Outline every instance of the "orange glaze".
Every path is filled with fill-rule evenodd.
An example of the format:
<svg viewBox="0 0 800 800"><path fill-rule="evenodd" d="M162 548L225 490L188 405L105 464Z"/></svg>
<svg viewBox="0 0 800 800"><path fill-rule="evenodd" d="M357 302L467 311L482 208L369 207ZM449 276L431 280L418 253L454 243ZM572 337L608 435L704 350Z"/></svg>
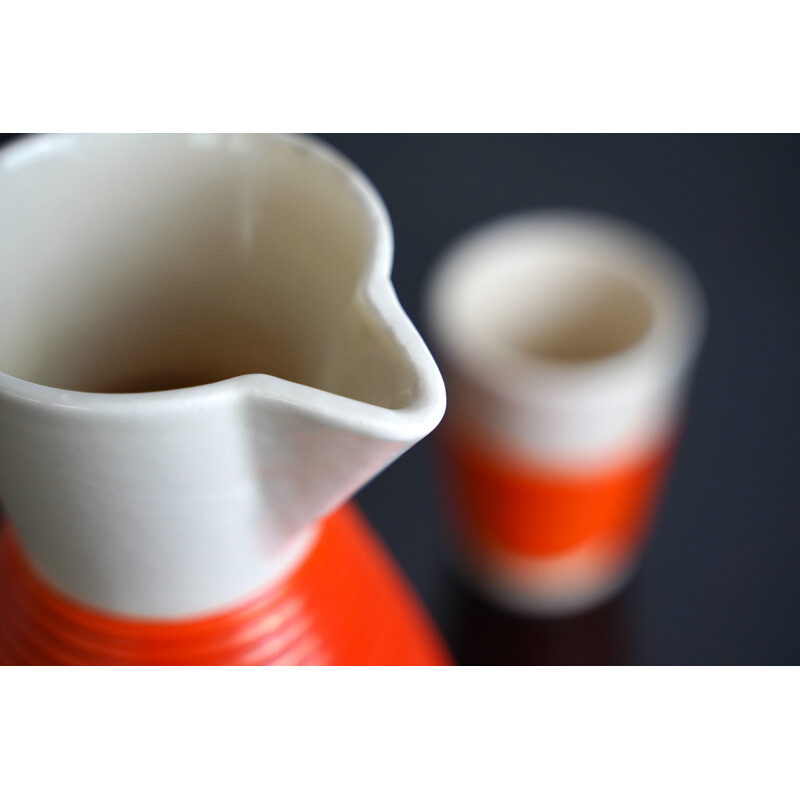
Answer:
<svg viewBox="0 0 800 800"><path fill-rule="evenodd" d="M558 470L523 461L509 453L501 453L475 438L450 430L440 439L446 455L453 504L468 544L478 552L494 552L536 559L564 556L584 545L591 545L592 550L610 560L623 560L637 550L645 534L649 514L654 505L663 473L672 453L672 439L660 442L646 451L587 471Z"/></svg>
<svg viewBox="0 0 800 800"><path fill-rule="evenodd" d="M277 584L255 594L235 606L214 614L184 621L146 621L111 616L83 607L53 590L29 568L10 527L4 523L0 538L0 664L147 665L210 665L323 664L350 665L439 665L451 663L444 645L415 596L390 561L362 516L351 503L345 505L324 520L315 546L295 571Z"/></svg>

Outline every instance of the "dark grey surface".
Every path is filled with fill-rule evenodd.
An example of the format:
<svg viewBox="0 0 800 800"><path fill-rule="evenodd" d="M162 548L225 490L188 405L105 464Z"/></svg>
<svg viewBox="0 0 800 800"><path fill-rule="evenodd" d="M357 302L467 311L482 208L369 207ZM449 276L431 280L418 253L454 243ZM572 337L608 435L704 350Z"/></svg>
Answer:
<svg viewBox="0 0 800 800"><path fill-rule="evenodd" d="M591 613L560 622L536 622L498 612L470 595L448 573L440 556L443 528L431 439L422 442L365 488L357 498L441 626L460 664L606 663L800 663L800 507L797 459L800 442L800 363L796 355L800 334L800 137L472 136L385 136L339 135L324 137L362 167L384 197L393 220L396 243L394 282L401 302L425 336L420 304L431 263L453 237L484 220L521 209L557 205L579 206L619 215L651 229L680 249L697 271L707 294L710 313L709 335L698 368L686 431L653 536L639 574L622 596Z"/></svg>
<svg viewBox="0 0 800 800"><path fill-rule="evenodd" d="M431 439L421 443L364 489L357 498L431 609L461 663L503 664L522 663L800 663L800 435L800 137L668 136L391 136L337 135L324 137L362 167L384 197L393 220L396 243L394 283L401 302L425 336L420 304L432 262L453 237L477 223L518 209L556 205L580 206L619 215L649 228L681 250L699 274L709 302L709 333L698 368L685 434L655 529L638 577L620 597L595 612L561 622L533 622L498 612L468 594L449 576L440 557L443 522L436 495L436 470Z"/></svg>

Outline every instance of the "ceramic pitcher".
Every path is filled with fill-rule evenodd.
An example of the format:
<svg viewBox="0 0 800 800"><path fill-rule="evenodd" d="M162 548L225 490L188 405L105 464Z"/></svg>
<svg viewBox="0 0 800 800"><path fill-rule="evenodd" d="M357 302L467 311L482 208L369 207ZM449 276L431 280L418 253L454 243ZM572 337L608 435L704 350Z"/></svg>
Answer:
<svg viewBox="0 0 800 800"><path fill-rule="evenodd" d="M444 388L435 363L397 301L389 279L394 246L389 218L378 193L358 169L325 144L307 137L253 135L97 136L33 136L2 151L0 169L0 490L7 522L0 536L0 663L95 664L434 664L447 662L446 652L422 608L349 498L363 485L437 425L445 408Z"/></svg>

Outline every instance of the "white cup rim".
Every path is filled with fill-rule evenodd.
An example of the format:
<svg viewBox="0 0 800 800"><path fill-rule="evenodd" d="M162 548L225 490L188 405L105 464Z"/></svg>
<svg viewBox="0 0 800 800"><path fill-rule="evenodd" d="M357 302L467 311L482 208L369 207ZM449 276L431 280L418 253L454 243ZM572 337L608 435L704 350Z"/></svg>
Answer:
<svg viewBox="0 0 800 800"><path fill-rule="evenodd" d="M487 222L459 237L436 261L427 297L427 316L433 339L445 361L492 392L526 403L552 399L560 403L595 402L602 396L673 380L684 373L697 354L706 327L706 306L701 286L685 259L669 245L639 226L603 213L574 208L558 208L526 211ZM465 284L477 276L485 276L505 248L527 249L534 254L544 243L562 259L581 251L584 258L592 246L600 249L607 260L615 251L623 256L619 274L629 278L642 292L654 309L653 322L639 339L617 352L585 362L556 361L517 352L508 345L503 346L491 330L479 322L466 324L457 299Z"/></svg>

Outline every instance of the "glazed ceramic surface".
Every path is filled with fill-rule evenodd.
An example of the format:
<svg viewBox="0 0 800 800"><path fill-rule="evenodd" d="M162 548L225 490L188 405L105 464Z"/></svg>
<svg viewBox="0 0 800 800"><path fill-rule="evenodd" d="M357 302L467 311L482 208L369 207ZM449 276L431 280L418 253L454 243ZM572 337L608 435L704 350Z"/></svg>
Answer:
<svg viewBox="0 0 800 800"><path fill-rule="evenodd" d="M14 537L7 530L0 540L0 664L45 665L434 665L451 663L445 648L421 605L393 565L370 527L350 503L319 522L319 534L298 567L229 608L186 620L142 620L103 614L65 599L31 570Z"/></svg>
<svg viewBox="0 0 800 800"><path fill-rule="evenodd" d="M445 439L453 501L458 521L456 543L466 570L487 593L512 607L547 612L571 611L591 605L619 587L633 570L675 438L691 369L702 334L705 313L699 288L682 259L667 246L632 225L600 215L566 210L524 214L486 226L457 242L440 260L430 291L429 318L445 367L450 399Z"/></svg>
<svg viewBox="0 0 800 800"><path fill-rule="evenodd" d="M436 425L444 412L444 387L432 357L400 307L391 285L392 233L385 207L370 182L347 160L315 139L294 136L172 135L168 136L42 136L17 143L0 154L0 428L0 491L25 565L49 590L88 612L163 624L222 612L289 580L321 547L322 520Z"/></svg>

